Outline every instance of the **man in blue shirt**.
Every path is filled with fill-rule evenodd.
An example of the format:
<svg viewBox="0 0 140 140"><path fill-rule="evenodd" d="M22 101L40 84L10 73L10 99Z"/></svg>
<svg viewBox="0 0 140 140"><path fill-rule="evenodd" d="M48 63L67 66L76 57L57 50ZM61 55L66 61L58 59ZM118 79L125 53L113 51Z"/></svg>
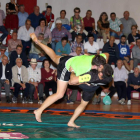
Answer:
<svg viewBox="0 0 140 140"><path fill-rule="evenodd" d="M44 15L39 13L40 9L39 6L35 6L34 8L34 12L33 13L29 15L28 19L32 20L31 21L32 28L33 26L34 28L35 29L38 25L39 27L39 23L40 19L44 18L45 20L45 17L43 16Z"/></svg>
<svg viewBox="0 0 140 140"><path fill-rule="evenodd" d="M60 40L62 41L59 41L56 45L55 52L57 55L64 56L68 56L70 53L70 44L68 42L68 38L66 37L64 37Z"/></svg>
<svg viewBox="0 0 140 140"><path fill-rule="evenodd" d="M131 91L135 90L136 91L140 92L140 79L139 68L137 67L134 69L134 73L130 73L128 77L127 86L128 84L127 91L127 96L128 100L127 104L130 105L131 103Z"/></svg>
<svg viewBox="0 0 140 140"><path fill-rule="evenodd" d="M19 27L26 25L25 24L25 22L28 16L28 14L29 13L25 12L24 8L25 9L24 5L20 5L19 8L18 16L19 22Z"/></svg>
<svg viewBox="0 0 140 140"><path fill-rule="evenodd" d="M120 54L120 59L124 61L123 62L125 66L128 71L133 72L133 60L131 60L130 55L130 51L129 47L126 43L126 36L124 35L121 36L121 41L118 45ZM128 64L129 62L130 64L131 65Z"/></svg>

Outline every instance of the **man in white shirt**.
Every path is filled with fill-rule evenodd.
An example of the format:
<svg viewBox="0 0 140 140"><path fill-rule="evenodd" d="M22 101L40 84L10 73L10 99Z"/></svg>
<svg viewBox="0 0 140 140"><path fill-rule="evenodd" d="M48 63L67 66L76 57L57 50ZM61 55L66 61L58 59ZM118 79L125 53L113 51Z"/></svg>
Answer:
<svg viewBox="0 0 140 140"><path fill-rule="evenodd" d="M12 77L12 74L11 67L8 63L8 57L4 55L2 58L2 62L0 64L0 94L1 92L1 87L4 86L6 95L6 102L10 103L11 101L11 99L9 97L10 89L10 85ZM0 100L1 102L1 97Z"/></svg>
<svg viewBox="0 0 140 140"><path fill-rule="evenodd" d="M30 67L26 70L28 70L28 80L30 84L30 92L29 99L29 103L33 103L33 94L35 90L36 87L38 87L38 84L41 80L41 69L37 67L37 60L33 58L32 58L30 63Z"/></svg>
<svg viewBox="0 0 140 140"><path fill-rule="evenodd" d="M125 68L122 68L123 63L122 60L118 60L117 62L117 66L114 70L114 84L118 94L119 101L117 101L121 104L125 104L126 94L127 81L128 77L127 72Z"/></svg>
<svg viewBox="0 0 140 140"><path fill-rule="evenodd" d="M99 48L99 46L97 42L94 42L94 38L93 34L89 34L88 37L88 41L85 43L84 48L85 53L95 54L99 54L100 53Z"/></svg>
<svg viewBox="0 0 140 140"><path fill-rule="evenodd" d="M28 55L31 48L31 44L30 33L33 33L34 31L34 29L31 25L31 21L28 19L27 19L24 26L21 26L18 31L18 40L19 38L22 42L23 48L23 52L26 52L27 56Z"/></svg>

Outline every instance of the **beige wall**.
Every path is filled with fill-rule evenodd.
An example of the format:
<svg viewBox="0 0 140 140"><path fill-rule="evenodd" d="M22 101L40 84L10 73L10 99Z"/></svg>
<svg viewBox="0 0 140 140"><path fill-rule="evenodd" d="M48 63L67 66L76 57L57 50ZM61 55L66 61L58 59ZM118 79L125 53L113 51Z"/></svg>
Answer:
<svg viewBox="0 0 140 140"><path fill-rule="evenodd" d="M123 12L126 10L130 11L130 16L134 18L136 21L139 27L140 27L140 18L139 14L140 8L139 9L140 4L140 0L37 0L37 5L41 7L40 8L41 13L44 9L45 11L45 3L47 3L53 7L53 13L55 14L55 18L59 17L60 10L64 9L68 12L67 13L66 17L69 19L73 14L73 10L76 6L81 8L81 17L84 17L87 10L90 9L91 9L93 13L93 18L94 16L96 23L98 19L102 11L103 13L103 11L107 12L108 16L111 12L116 12L118 18L119 16L119 18L123 17ZM0 0L1 4L1 9L5 11L5 4L11 0Z"/></svg>
<svg viewBox="0 0 140 140"><path fill-rule="evenodd" d="M66 17L69 19L73 14L73 10L76 6L81 8L81 16L84 17L87 10L90 9L91 9L93 13L93 17L95 18L97 24L97 21L101 13L101 12L106 11L109 16L111 12L116 12L118 18L119 16L119 18L123 17L123 12L126 10L130 11L130 16L134 18L139 26L140 28L140 18L139 14L140 8L139 9L140 4L140 0L38 0L37 3L39 7L40 5L40 11L46 10L45 9L45 3L47 3L50 5L52 5L53 11L54 15L55 13L55 18L57 18L59 16L60 10L64 9L68 12L67 13Z"/></svg>

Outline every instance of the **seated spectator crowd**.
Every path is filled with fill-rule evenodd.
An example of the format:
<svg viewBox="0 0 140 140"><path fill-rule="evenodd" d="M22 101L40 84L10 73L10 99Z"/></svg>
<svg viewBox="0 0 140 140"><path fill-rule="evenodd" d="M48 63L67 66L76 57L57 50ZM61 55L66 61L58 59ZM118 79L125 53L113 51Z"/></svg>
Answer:
<svg viewBox="0 0 140 140"><path fill-rule="evenodd" d="M37 99L39 104L42 104L44 100L43 94L45 92L46 98L50 95L48 90L52 89L52 92L55 93L57 88L56 80L57 71L50 68L51 64L49 57L45 53L38 45L31 40L30 33L36 32L35 33L39 41L52 48L57 55L64 56L68 56L93 55L100 54L102 47L102 53L109 53L109 58L108 63L111 65L115 65L114 74L114 78L112 82L104 87L102 86L97 90L96 95L93 100L93 105L101 102L101 91L107 92L111 99L116 91L118 95L118 103L125 104L126 99L128 98L127 104L131 105L131 91L135 90L140 92L140 83L139 85L140 78L138 65L140 62L140 31L137 30L138 26L134 19L129 16L129 11L125 11L123 14L123 18L119 19L114 11L110 15L110 20L108 20L108 16L106 12L102 12L97 23L97 31L96 28L95 20L92 16L92 11L88 9L84 18L80 16L81 9L77 7L74 10L74 15L70 18L70 22L66 16L66 10L60 10L60 16L54 20L54 15L52 12L52 8L49 4L41 14L39 6L35 6L32 14L28 15L25 11L24 5L19 5L15 3L15 0L12 0L6 4L6 17L3 10L0 10L0 30L3 34L0 38L0 94L3 86L5 88L6 100L9 104L11 102L16 103L21 90L23 94L22 103L33 103L33 99ZM71 97L66 97L69 105L75 102L79 89L77 88L72 91ZM96 41L101 35L105 46L100 46ZM14 87L12 100L10 97L10 87ZM42 61L42 68L40 69L37 65L38 61ZM116 44L114 39L119 39L121 43ZM7 37L5 46L2 44L3 40ZM132 57L131 57L131 49L132 51ZM28 58L31 62L29 64ZM0 100L1 102L1 95Z"/></svg>

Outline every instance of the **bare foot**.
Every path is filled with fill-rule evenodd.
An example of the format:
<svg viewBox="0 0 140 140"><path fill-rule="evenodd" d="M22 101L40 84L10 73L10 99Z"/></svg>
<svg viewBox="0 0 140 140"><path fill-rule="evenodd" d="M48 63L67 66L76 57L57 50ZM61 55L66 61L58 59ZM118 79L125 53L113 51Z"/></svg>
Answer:
<svg viewBox="0 0 140 140"><path fill-rule="evenodd" d="M42 122L41 117L41 113L37 110L34 111L34 112L36 120L36 121L41 122Z"/></svg>
<svg viewBox="0 0 140 140"><path fill-rule="evenodd" d="M69 127L73 127L78 128L81 126L78 126L74 123L68 122L67 126L68 125Z"/></svg>

